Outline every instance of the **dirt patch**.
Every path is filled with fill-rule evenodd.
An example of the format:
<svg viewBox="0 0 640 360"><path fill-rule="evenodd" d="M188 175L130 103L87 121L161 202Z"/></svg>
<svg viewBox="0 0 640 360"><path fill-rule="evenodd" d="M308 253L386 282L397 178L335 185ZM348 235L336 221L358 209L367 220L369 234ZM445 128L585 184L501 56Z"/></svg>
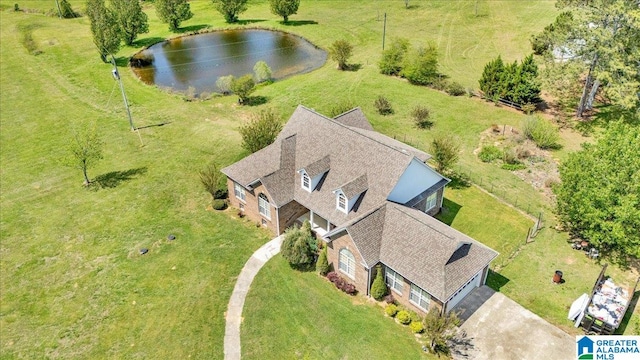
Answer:
<svg viewBox="0 0 640 360"><path fill-rule="evenodd" d="M490 128L482 132L478 148L474 149L474 154L478 155L484 146L491 145L496 147L504 152L510 152L515 158L516 162L523 165L523 169L512 171L517 177L530 184L544 195L549 201L553 202L555 198L551 188L552 185L559 182L558 162L549 151L538 148L531 140L526 139L519 129L509 125L493 125ZM501 167L505 163L504 159L497 159L492 161L497 167ZM500 171L510 171L501 169Z"/></svg>

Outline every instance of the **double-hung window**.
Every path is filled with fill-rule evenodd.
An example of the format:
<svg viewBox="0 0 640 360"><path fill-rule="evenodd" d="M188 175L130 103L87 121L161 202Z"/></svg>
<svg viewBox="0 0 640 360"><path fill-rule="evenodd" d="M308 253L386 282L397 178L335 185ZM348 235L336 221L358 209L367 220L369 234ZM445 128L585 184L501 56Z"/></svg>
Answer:
<svg viewBox="0 0 640 360"><path fill-rule="evenodd" d="M339 192L337 195L337 208L342 211L346 213L347 213L347 201L346 197L343 193Z"/></svg>
<svg viewBox="0 0 640 360"><path fill-rule="evenodd" d="M265 194L261 193L260 193L258 197L258 199L259 213L265 217L269 219L270 219L270 207L269 202Z"/></svg>
<svg viewBox="0 0 640 360"><path fill-rule="evenodd" d="M419 287L413 284L411 284L410 296L409 297L410 302L411 302L422 309L426 311L429 309L430 299L430 295L425 291Z"/></svg>
<svg viewBox="0 0 640 360"><path fill-rule="evenodd" d="M234 194L236 198L244 202L246 202L246 196L244 188L240 185L236 183L234 185Z"/></svg>
<svg viewBox="0 0 640 360"><path fill-rule="evenodd" d="M350 278L355 279L355 258L351 252L348 249L344 248L339 251L339 270L349 276Z"/></svg>
<svg viewBox="0 0 640 360"><path fill-rule="evenodd" d="M307 173L303 171L301 177L302 188L303 188L308 191L311 192L311 180Z"/></svg>
<svg viewBox="0 0 640 360"><path fill-rule="evenodd" d="M386 268L386 282L389 287L398 293L401 294L403 289L404 284L404 280L402 276L398 274L394 271L389 268Z"/></svg>
<svg viewBox="0 0 640 360"><path fill-rule="evenodd" d="M432 209L436 206L437 202L437 192L432 193L427 199L425 209L425 211L428 211Z"/></svg>

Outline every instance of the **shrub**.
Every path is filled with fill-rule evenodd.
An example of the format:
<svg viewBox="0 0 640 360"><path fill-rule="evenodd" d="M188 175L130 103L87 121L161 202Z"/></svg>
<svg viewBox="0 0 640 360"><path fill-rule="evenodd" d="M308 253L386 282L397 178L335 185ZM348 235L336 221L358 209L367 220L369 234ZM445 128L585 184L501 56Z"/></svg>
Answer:
<svg viewBox="0 0 640 360"><path fill-rule="evenodd" d="M519 147L515 149L516 155L518 159L526 159L530 157L531 156L531 152L523 147Z"/></svg>
<svg viewBox="0 0 640 360"><path fill-rule="evenodd" d="M524 120L522 128L523 133L526 137L534 142L540 149L548 149L557 148L559 145L559 132L553 125L537 116L529 116Z"/></svg>
<svg viewBox="0 0 640 360"><path fill-rule="evenodd" d="M240 133L242 137L242 147L253 153L273 143L282 129L282 122L279 116L271 109L265 109L256 114L252 115L251 120L240 128Z"/></svg>
<svg viewBox="0 0 640 360"><path fill-rule="evenodd" d="M414 121L414 123L418 128L423 129L431 128L433 125L433 121L430 120L430 110L425 107L420 105L416 105L413 109L410 114Z"/></svg>
<svg viewBox="0 0 640 360"><path fill-rule="evenodd" d="M228 198L228 189L226 188L218 188L220 189L216 189L214 193L214 199L224 199Z"/></svg>
<svg viewBox="0 0 640 360"><path fill-rule="evenodd" d="M231 91L238 96L238 103L243 104L248 100L249 96L255 89L255 83L251 74L247 74L239 78L234 78L231 83Z"/></svg>
<svg viewBox="0 0 640 360"><path fill-rule="evenodd" d="M412 322L421 322L422 320L421 316L416 312L412 310L409 310L409 314Z"/></svg>
<svg viewBox="0 0 640 360"><path fill-rule="evenodd" d="M516 155L515 151L511 148L506 148L508 149L504 149L503 156L502 160L507 164L518 164L519 162Z"/></svg>
<svg viewBox="0 0 640 360"><path fill-rule="evenodd" d="M521 106L523 112L528 115L532 114L535 111L536 107L534 104L530 103L527 103Z"/></svg>
<svg viewBox="0 0 640 360"><path fill-rule="evenodd" d="M382 300L384 296L388 294L388 289L383 277L381 265L376 267L376 276L371 287L371 293L372 297L378 301Z"/></svg>
<svg viewBox="0 0 640 360"><path fill-rule="evenodd" d="M396 314L396 318L401 324L406 325L408 325L411 321L411 317L408 311L406 310L401 310Z"/></svg>
<svg viewBox="0 0 640 360"><path fill-rule="evenodd" d="M465 94L466 93L465 89L460 83L456 82L451 82L446 89L446 91L449 95L454 96L460 96Z"/></svg>
<svg viewBox="0 0 640 360"><path fill-rule="evenodd" d="M426 48L419 48L409 53L405 58L403 62L403 68L401 72L402 76L407 79L410 83L418 85L428 85L433 83L437 77L437 68L438 64L437 59L437 50L433 45Z"/></svg>
<svg viewBox="0 0 640 360"><path fill-rule="evenodd" d="M347 63L352 54L353 47L348 41L344 40L335 40L329 48L329 54L332 60L336 61L338 64L338 70L345 70L349 68Z"/></svg>
<svg viewBox="0 0 640 360"><path fill-rule="evenodd" d="M350 101L346 100L343 101L335 104L334 104L330 110L328 111L330 117L333 118L346 112L356 107Z"/></svg>
<svg viewBox="0 0 640 360"><path fill-rule="evenodd" d="M422 333L424 330L424 326L422 322L420 321L412 321L409 326L412 332L418 334L418 333Z"/></svg>
<svg viewBox="0 0 640 360"><path fill-rule="evenodd" d="M385 312L388 316L393 317L395 317L398 312L398 307L394 304L388 304L385 308Z"/></svg>
<svg viewBox="0 0 640 360"><path fill-rule="evenodd" d="M344 285L340 288L341 290L349 295L355 295L357 292L355 285L352 284L345 281Z"/></svg>
<svg viewBox="0 0 640 360"><path fill-rule="evenodd" d="M282 255L289 263L293 268L305 268L314 262L314 254L310 246L310 238L312 235L309 229L311 226L304 226L308 223L306 220L302 227L291 227L285 230L284 237L281 248Z"/></svg>
<svg viewBox="0 0 640 360"><path fill-rule="evenodd" d="M396 304L396 301L393 295L391 294L389 294L384 297L384 301L388 304Z"/></svg>
<svg viewBox="0 0 640 360"><path fill-rule="evenodd" d="M501 168L506 170L513 171L519 170L526 169L526 165L525 165L521 163L509 164L511 163L505 163L501 165Z"/></svg>
<svg viewBox="0 0 640 360"><path fill-rule="evenodd" d="M257 61L253 68L255 80L258 83L271 81L272 77L272 71L271 69L265 61Z"/></svg>
<svg viewBox="0 0 640 360"><path fill-rule="evenodd" d="M333 283L339 278L339 275L335 272L328 272L326 276L329 281Z"/></svg>
<svg viewBox="0 0 640 360"><path fill-rule="evenodd" d="M378 111L379 114L384 115L392 114L393 113L393 109L391 104L387 98L381 95L375 100L374 105Z"/></svg>
<svg viewBox="0 0 640 360"><path fill-rule="evenodd" d="M432 141L431 148L431 152L436 163L437 170L440 172L444 172L451 168L458 160L459 158L460 147L458 142L453 138L449 136L445 136L436 138Z"/></svg>
<svg viewBox="0 0 640 360"><path fill-rule="evenodd" d="M391 41L389 48L383 51L381 60L378 65L381 73L387 75L399 75L401 71L404 58L409 48L409 41L406 39L400 38L396 38Z"/></svg>
<svg viewBox="0 0 640 360"><path fill-rule="evenodd" d="M14 5L14 11L16 12L20 11L19 5L16 3Z"/></svg>
<svg viewBox="0 0 640 360"><path fill-rule="evenodd" d="M225 200L221 199L214 199L212 205L213 209L218 210L223 210L227 208L227 203Z"/></svg>
<svg viewBox="0 0 640 360"><path fill-rule="evenodd" d="M227 76L222 76L217 79L215 84L219 91L224 95L229 95L231 92L231 85L233 82L235 78L232 74Z"/></svg>
<svg viewBox="0 0 640 360"><path fill-rule="evenodd" d="M316 264L316 271L320 274L324 276L325 275L329 272L330 266L328 262L327 255L327 253L326 246L320 253L318 260Z"/></svg>
<svg viewBox="0 0 640 360"><path fill-rule="evenodd" d="M430 85L433 88L440 91L446 91L449 86L449 82L447 78L442 76L437 76Z"/></svg>
<svg viewBox="0 0 640 360"><path fill-rule="evenodd" d="M221 197L216 197L217 193L218 195L219 187L223 180L223 176L215 163L211 163L203 170L199 171L199 175L201 183L203 187L212 197L212 201L214 201L214 203L216 199L221 199Z"/></svg>
<svg viewBox="0 0 640 360"><path fill-rule="evenodd" d="M484 162L489 163L501 157L502 155L502 151L498 148L496 146L490 145L486 145L488 146L483 146L479 153L478 154L479 159Z"/></svg>

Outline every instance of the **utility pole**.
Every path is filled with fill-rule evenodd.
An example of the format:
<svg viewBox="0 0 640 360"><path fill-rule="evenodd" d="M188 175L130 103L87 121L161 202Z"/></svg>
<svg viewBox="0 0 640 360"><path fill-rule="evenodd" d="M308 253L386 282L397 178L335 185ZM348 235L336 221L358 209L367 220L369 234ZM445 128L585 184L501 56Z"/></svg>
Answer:
<svg viewBox="0 0 640 360"><path fill-rule="evenodd" d="M59 1L57 0L55 0L59 16L59 18L62 18L61 9L59 3Z"/></svg>
<svg viewBox="0 0 640 360"><path fill-rule="evenodd" d="M115 79L119 81L119 83L125 107L127 111L129 121L131 130L135 132L136 129L133 123L131 114L123 85L122 81L119 74L114 56L112 54L112 57L111 55L113 67L112 74L114 78Z"/></svg>
<svg viewBox="0 0 640 360"><path fill-rule="evenodd" d="M383 34L382 45L382 50L384 51L385 46L386 28L386 23L387 15L385 11L384 16Z"/></svg>

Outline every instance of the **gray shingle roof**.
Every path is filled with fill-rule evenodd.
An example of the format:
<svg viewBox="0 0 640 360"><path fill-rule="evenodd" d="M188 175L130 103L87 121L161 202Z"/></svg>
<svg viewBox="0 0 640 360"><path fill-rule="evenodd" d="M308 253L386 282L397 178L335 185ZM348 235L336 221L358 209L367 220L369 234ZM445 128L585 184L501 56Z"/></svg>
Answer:
<svg viewBox="0 0 640 360"><path fill-rule="evenodd" d="M334 117L334 120L339 122L347 126L359 128L372 131L374 130L373 128L362 111L360 107L357 107L344 113Z"/></svg>
<svg viewBox="0 0 640 360"><path fill-rule="evenodd" d="M328 155L308 165L303 167L303 168L309 177L313 178L318 175L322 174L329 171L331 162L330 161L330 156Z"/></svg>
<svg viewBox="0 0 640 360"><path fill-rule="evenodd" d="M346 228L364 259L368 267L373 266L379 261L388 266L438 299L444 302L470 279L492 261L498 255L495 251L428 215L418 210L389 202L385 202L380 208L359 221L346 226Z"/></svg>
<svg viewBox="0 0 640 360"><path fill-rule="evenodd" d="M357 195L361 194L368 189L367 175L364 174L341 186L339 188L343 193L347 199L351 199Z"/></svg>

